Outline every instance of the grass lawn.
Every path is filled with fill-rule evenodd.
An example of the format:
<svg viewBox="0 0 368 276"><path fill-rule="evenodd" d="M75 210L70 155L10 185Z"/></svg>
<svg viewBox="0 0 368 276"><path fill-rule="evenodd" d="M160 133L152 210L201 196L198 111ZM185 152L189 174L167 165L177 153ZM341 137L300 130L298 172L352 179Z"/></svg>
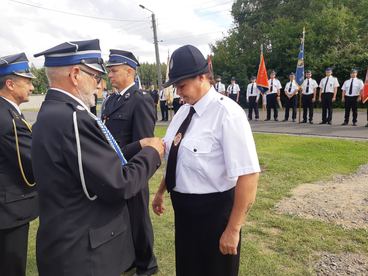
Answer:
<svg viewBox="0 0 368 276"><path fill-rule="evenodd" d="M281 199L290 194L291 189L303 183L329 179L335 174L348 174L353 172L361 165L368 162L368 143L343 140L330 139L297 137L282 135L254 134L261 165L264 171L261 176L257 197L257 201L251 212L246 225L242 232L242 245L240 271L239 275L313 275L313 270L310 265L315 260L317 252L359 252L368 256L368 245L367 232L362 230L346 230L334 225L322 222L297 218L285 215L278 215L273 210L274 205ZM160 275L171 276L175 274L173 213L170 201L167 196L166 201L166 212L163 217L158 217L151 212L155 235L155 250L160 268ZM29 247L28 276L37 275L34 246L37 220L31 226ZM150 181L151 197L155 192L163 172L161 168ZM157 127L156 135L163 136L165 127Z"/></svg>

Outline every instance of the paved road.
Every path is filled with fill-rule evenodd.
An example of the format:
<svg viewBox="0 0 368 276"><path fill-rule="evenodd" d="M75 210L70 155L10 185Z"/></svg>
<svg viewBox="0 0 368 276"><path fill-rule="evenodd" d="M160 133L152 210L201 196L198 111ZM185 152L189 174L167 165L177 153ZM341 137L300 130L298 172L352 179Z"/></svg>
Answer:
<svg viewBox="0 0 368 276"><path fill-rule="evenodd" d="M250 122L253 131L261 133L274 133L298 135L330 137L368 140L368 128L363 126L367 123L366 110L361 110L358 115L358 126L354 127L351 124L347 126L341 126L341 124L344 120L344 112L341 110L334 110L333 119L333 125L319 125L318 123L321 119L321 111L316 109L314 117L315 124L301 124L290 122L263 121L265 117L265 112L261 112L261 118L258 122L254 120ZM24 111L25 117L32 123L36 122L37 112L33 111ZM167 125L167 122L162 122L158 121L157 125ZM280 111L279 118L283 119L283 111Z"/></svg>

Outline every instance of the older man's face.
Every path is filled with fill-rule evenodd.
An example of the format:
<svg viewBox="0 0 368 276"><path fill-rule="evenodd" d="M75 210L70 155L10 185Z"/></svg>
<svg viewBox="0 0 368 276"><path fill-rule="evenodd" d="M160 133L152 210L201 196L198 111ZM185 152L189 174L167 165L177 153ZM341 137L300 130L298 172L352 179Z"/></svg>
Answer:
<svg viewBox="0 0 368 276"><path fill-rule="evenodd" d="M82 78L79 84L79 89L81 100L85 103L87 107L91 107L95 105L95 99L94 94L98 91L96 90L101 89L101 82L98 81L98 78L101 77L101 73L90 68L84 67L81 66L81 70L80 72L83 77Z"/></svg>

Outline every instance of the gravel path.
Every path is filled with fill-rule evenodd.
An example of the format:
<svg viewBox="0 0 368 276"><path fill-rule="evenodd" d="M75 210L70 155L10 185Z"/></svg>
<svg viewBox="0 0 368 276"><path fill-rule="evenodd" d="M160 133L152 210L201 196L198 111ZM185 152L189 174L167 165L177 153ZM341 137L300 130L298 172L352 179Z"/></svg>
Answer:
<svg viewBox="0 0 368 276"><path fill-rule="evenodd" d="M301 185L294 189L290 198L286 198L276 205L276 212L300 217L310 219L315 219L337 224L347 229L353 229L362 228L368 230L368 164L361 166L357 172L351 175L345 176L335 176L331 181L319 182Z"/></svg>

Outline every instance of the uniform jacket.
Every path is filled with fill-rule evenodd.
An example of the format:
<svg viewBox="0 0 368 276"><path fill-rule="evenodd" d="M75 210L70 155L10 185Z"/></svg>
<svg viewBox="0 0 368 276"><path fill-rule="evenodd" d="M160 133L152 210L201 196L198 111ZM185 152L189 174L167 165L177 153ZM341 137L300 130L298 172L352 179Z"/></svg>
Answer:
<svg viewBox="0 0 368 276"><path fill-rule="evenodd" d="M131 161L123 167L116 153L109 145L94 119L72 98L58 91L49 90L40 110L33 132L32 154L34 161L34 174L39 186L40 204L40 224L37 236L37 262L40 276L100 276L117 276L131 265L135 258L128 212L126 200L139 192L147 181L160 165L160 157L156 150L150 147L140 148L139 142L126 146L124 150L125 157ZM89 194L98 196L96 200L90 201L83 192L78 165L75 135L72 115L76 110L82 155L84 177Z"/></svg>
<svg viewBox="0 0 368 276"><path fill-rule="evenodd" d="M34 180L32 171L31 154L31 143L32 137L31 132L16 109L4 99L0 96L0 229L6 229L16 227L24 224L34 219L38 216L38 198L36 186L31 187L26 184L22 177L18 159L13 120L14 120L16 127L21 162L27 181L33 184Z"/></svg>
<svg viewBox="0 0 368 276"><path fill-rule="evenodd" d="M153 100L149 93L141 92L135 84L125 92L124 95L116 94L110 97L106 104L101 117L110 131L121 147L144 138L154 136L155 116L155 109ZM118 102L117 102L116 98L120 98Z"/></svg>

